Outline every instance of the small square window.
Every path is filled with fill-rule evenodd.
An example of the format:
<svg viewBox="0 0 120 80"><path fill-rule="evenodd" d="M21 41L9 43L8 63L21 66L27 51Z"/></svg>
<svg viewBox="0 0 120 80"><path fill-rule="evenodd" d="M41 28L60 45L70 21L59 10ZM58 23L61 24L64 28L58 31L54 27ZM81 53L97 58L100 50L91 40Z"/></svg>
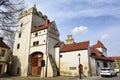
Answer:
<svg viewBox="0 0 120 80"><path fill-rule="evenodd" d="M60 55L60 58L62 58L62 55Z"/></svg>

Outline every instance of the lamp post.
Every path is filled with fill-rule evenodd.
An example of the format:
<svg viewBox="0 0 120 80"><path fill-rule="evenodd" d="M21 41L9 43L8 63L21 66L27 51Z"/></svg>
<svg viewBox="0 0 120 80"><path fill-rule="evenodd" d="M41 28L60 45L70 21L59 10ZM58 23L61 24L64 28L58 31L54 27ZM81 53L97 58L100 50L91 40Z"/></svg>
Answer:
<svg viewBox="0 0 120 80"><path fill-rule="evenodd" d="M81 69L80 60L80 56L81 56L79 52L78 56L79 62L79 76L81 80Z"/></svg>

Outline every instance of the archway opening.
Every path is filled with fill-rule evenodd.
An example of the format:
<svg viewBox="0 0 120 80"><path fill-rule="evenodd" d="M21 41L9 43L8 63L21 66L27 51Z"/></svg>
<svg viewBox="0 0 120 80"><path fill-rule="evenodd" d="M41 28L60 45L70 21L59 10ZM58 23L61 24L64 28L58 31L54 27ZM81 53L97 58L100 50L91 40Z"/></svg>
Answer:
<svg viewBox="0 0 120 80"><path fill-rule="evenodd" d="M31 60L32 72L32 76L40 76L41 75L42 65L41 67L41 62L43 59L43 53L39 52L33 52L35 53L31 54Z"/></svg>

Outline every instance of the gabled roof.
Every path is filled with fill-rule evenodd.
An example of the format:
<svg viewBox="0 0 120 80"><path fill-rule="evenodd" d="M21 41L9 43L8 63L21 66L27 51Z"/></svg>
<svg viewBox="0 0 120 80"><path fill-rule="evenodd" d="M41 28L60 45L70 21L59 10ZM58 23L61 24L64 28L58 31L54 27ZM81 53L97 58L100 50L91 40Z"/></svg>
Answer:
<svg viewBox="0 0 120 80"><path fill-rule="evenodd" d="M113 60L111 58L107 57L104 56L102 52L101 52L96 48L101 48L99 47L104 48L105 48L103 44L99 41L98 41L96 45L95 45L90 48L91 52L91 57L95 58L97 60L108 61L113 62Z"/></svg>
<svg viewBox="0 0 120 80"><path fill-rule="evenodd" d="M95 48L105 48L105 47L102 43L102 42L98 40L97 44L92 46Z"/></svg>
<svg viewBox="0 0 120 80"><path fill-rule="evenodd" d="M10 49L3 41L3 38L0 37L0 47Z"/></svg>
<svg viewBox="0 0 120 80"><path fill-rule="evenodd" d="M101 57L102 56L102 52L101 52L97 49L93 47L90 48L91 52L91 56L95 54L96 56Z"/></svg>
<svg viewBox="0 0 120 80"><path fill-rule="evenodd" d="M59 42L53 47L59 47L63 44L65 43L63 42Z"/></svg>
<svg viewBox="0 0 120 80"><path fill-rule="evenodd" d="M115 56L111 57L108 57L114 60L120 60L120 56Z"/></svg>
<svg viewBox="0 0 120 80"><path fill-rule="evenodd" d="M72 51L83 50L88 49L89 45L89 41L84 41L86 42L82 42L70 44L65 44L61 50L60 52L67 52Z"/></svg>
<svg viewBox="0 0 120 80"><path fill-rule="evenodd" d="M47 29L49 26L50 28L50 24L51 26L53 22L48 22L46 25L46 23L43 25L41 25L37 27L33 27L32 32L35 32L40 30Z"/></svg>
<svg viewBox="0 0 120 80"><path fill-rule="evenodd" d="M101 57L95 56L93 57L97 60L108 61L113 62L115 60L110 59L112 58L106 57Z"/></svg>

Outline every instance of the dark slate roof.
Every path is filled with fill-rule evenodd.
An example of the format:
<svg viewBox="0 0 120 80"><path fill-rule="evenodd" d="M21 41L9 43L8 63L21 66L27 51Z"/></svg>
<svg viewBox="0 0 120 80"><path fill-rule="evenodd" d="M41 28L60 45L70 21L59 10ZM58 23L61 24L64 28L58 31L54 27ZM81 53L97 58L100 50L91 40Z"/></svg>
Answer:
<svg viewBox="0 0 120 80"><path fill-rule="evenodd" d="M3 41L3 38L0 37L0 47L10 49Z"/></svg>

